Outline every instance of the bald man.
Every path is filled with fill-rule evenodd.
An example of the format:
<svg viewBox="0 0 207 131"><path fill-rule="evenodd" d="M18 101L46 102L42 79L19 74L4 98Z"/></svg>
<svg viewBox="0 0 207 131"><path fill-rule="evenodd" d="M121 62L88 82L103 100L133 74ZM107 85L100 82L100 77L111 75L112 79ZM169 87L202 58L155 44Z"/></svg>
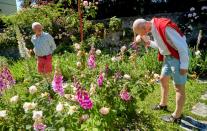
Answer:
<svg viewBox="0 0 207 131"><path fill-rule="evenodd" d="M139 35L136 40L136 41L140 41L139 38L143 40L147 46L155 48L157 48L159 52L158 55L158 59L159 61L163 61L163 63L160 80L161 84L161 98L160 103L154 106L153 109L156 110L167 110L167 106L169 89L169 84L170 76L172 76L174 82L176 94L176 108L174 112L170 115L162 116L161 119L167 122L181 123L182 113L182 111L184 106L185 100L185 86L187 79L187 74L189 63L189 59L188 48L184 34L182 33L176 24L169 19L165 18L154 18L150 21L146 21L145 19L138 19L134 21L133 26L133 30L135 34L135 35ZM154 39L154 41L150 40L148 36L147 36L150 31Z"/></svg>
<svg viewBox="0 0 207 131"><path fill-rule="evenodd" d="M38 72L44 76L45 78L46 76L46 80L50 80L52 69L52 54L55 49L56 49L56 45L52 36L49 34L45 32L43 32L43 27L40 23L36 22L35 21L32 25L32 28L35 34L32 36L31 41L33 43L34 47L34 52L37 57Z"/></svg>

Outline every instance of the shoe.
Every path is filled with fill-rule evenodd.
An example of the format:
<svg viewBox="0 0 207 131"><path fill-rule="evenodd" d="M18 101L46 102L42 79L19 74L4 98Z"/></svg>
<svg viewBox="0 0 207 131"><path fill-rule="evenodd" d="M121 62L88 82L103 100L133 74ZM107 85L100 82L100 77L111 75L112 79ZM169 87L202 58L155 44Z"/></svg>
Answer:
<svg viewBox="0 0 207 131"><path fill-rule="evenodd" d="M178 118L176 118L171 115L164 115L166 116L162 116L161 119L166 122L171 123L181 124L181 120L183 116L182 115Z"/></svg>
<svg viewBox="0 0 207 131"><path fill-rule="evenodd" d="M154 107L153 105L152 110L163 110L167 111L167 106L162 106L158 104L154 105Z"/></svg>

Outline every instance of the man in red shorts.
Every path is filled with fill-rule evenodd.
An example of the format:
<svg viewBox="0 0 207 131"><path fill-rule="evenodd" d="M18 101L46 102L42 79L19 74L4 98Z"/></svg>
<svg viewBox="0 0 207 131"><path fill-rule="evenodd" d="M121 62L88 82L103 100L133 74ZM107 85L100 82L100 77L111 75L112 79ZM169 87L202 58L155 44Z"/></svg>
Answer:
<svg viewBox="0 0 207 131"><path fill-rule="evenodd" d="M38 72L50 82L52 69L52 54L56 48L56 46L53 37L49 34L45 32L43 32L43 28L41 24L37 22L35 22L32 24L32 28L35 34L32 36L31 41L33 43L34 47L34 52L37 57Z"/></svg>

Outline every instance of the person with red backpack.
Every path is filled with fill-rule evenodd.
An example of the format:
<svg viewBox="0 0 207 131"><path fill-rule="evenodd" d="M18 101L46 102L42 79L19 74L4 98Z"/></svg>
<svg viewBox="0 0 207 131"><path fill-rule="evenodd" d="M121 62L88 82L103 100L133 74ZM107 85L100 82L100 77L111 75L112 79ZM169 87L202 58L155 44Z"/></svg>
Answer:
<svg viewBox="0 0 207 131"><path fill-rule="evenodd" d="M140 35L136 38L135 42L138 41L136 42L143 40L146 45L147 46L151 47L156 48L159 50L158 55L158 59L159 61L163 61L163 64L160 78L161 86L161 99L160 103L154 106L153 109L156 110L167 110L167 106L169 89L169 84L170 76L172 76L174 82L176 94L176 108L174 112L170 115L162 116L161 119L167 122L171 122L180 123L181 121L182 115L182 111L184 106L185 100L185 86L187 79L187 75L189 63L189 51L185 36L184 35L180 30L176 24L169 19L167 18L154 18L150 21L146 21L145 19L138 19L134 21L133 26L133 30L135 34L136 35ZM154 39L153 41L148 37L148 33L151 33Z"/></svg>

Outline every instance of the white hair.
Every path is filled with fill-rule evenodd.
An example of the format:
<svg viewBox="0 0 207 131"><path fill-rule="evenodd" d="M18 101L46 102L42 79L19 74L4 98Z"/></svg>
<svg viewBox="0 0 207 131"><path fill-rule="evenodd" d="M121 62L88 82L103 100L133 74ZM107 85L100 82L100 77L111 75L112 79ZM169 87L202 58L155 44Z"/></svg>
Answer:
<svg viewBox="0 0 207 131"><path fill-rule="evenodd" d="M147 21L144 19L136 19L133 23L133 30L135 30L137 28L144 28Z"/></svg>
<svg viewBox="0 0 207 131"><path fill-rule="evenodd" d="M34 22L32 25L32 29L36 28L34 27L38 25L42 27L42 25L38 22Z"/></svg>

